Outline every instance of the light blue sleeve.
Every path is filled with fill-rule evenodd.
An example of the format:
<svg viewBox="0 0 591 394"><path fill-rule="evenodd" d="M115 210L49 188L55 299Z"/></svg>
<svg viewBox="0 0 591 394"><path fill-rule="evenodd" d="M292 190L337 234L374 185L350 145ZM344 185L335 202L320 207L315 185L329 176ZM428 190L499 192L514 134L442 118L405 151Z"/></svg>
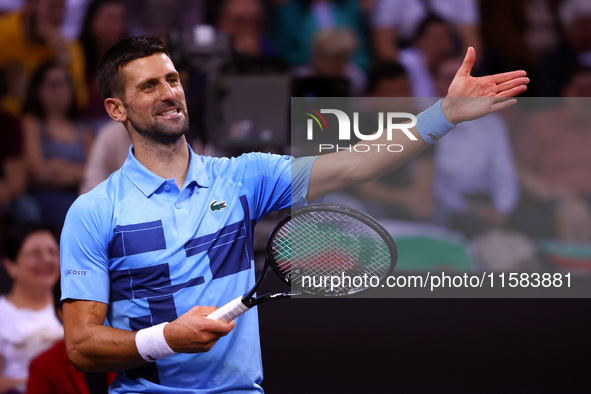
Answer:
<svg viewBox="0 0 591 394"><path fill-rule="evenodd" d="M311 171L314 163L317 157L313 155L312 157L292 158L291 163L291 206L295 209L299 208L308 204L306 197L308 190Z"/></svg>
<svg viewBox="0 0 591 394"><path fill-rule="evenodd" d="M250 153L240 156L236 164L244 166L242 183L251 189L253 208L256 213L254 217L257 221L268 213L291 206L300 207L307 203L305 198L307 194L311 170L316 157L294 158L290 156L284 156L265 153Z"/></svg>
<svg viewBox="0 0 591 394"><path fill-rule="evenodd" d="M105 206L101 207L101 202L88 196L94 193L89 193L78 198L71 207L66 217L60 240L60 261L62 301L67 299L86 300L109 303L110 289L110 282L108 258L107 252L108 246L108 232L106 222L111 216Z"/></svg>

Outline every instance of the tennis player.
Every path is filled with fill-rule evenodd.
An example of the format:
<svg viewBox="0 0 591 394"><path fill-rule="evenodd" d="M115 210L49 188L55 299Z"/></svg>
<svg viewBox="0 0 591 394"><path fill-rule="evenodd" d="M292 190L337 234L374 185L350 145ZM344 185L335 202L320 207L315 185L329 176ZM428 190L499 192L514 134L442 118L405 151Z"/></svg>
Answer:
<svg viewBox="0 0 591 394"><path fill-rule="evenodd" d="M506 98L523 92L528 81L523 71L478 78L469 76L476 55L471 48L450 89L449 97L419 115L417 127L411 130L420 141L406 145L402 154L341 152L321 156L296 159L271 154L251 153L233 159L203 157L192 151L185 138L189 122L184 94L177 71L160 41L149 37L132 37L119 42L106 53L99 70L99 82L108 114L126 127L133 144L123 167L90 192L79 197L68 213L61 238L62 286L65 332L68 354L78 369L92 371L119 370L110 392L166 393L261 392L262 370L257 314L251 311L231 323L209 320L206 316L220 306L246 292L255 283L252 238L254 224L268 212L292 205L301 205L352 184L365 182L401 165L462 121L475 118L512 104ZM486 99L455 99L451 97L490 97Z"/></svg>

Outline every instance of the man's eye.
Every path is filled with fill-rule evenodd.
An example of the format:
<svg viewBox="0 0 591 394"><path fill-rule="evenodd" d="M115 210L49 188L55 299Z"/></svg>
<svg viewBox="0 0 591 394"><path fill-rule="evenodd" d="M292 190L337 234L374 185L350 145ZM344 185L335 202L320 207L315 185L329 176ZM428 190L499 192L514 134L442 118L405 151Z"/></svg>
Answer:
<svg viewBox="0 0 591 394"><path fill-rule="evenodd" d="M150 90L154 88L156 86L152 83L148 83L144 85L143 89L146 90Z"/></svg>

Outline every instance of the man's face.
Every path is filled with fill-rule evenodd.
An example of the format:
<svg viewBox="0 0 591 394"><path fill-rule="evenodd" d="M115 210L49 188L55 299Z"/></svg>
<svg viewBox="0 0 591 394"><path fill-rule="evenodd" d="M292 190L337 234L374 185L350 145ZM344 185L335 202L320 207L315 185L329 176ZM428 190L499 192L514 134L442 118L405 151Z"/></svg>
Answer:
<svg viewBox="0 0 591 394"><path fill-rule="evenodd" d="M142 136L150 140L167 145L175 142L187 132L189 125L189 121L183 88L180 82L179 75L169 57L161 52L148 57L137 59L125 65L120 72L123 76L124 91L122 101L126 117L135 131Z"/></svg>
<svg viewBox="0 0 591 394"><path fill-rule="evenodd" d="M219 21L219 28L234 37L242 35L258 35L261 31L263 19L263 11L258 0L231 0L225 5Z"/></svg>
<svg viewBox="0 0 591 394"><path fill-rule="evenodd" d="M449 55L452 48L452 41L448 27L444 23L436 22L430 24L425 30L417 42L418 45L428 58L435 62L437 62Z"/></svg>

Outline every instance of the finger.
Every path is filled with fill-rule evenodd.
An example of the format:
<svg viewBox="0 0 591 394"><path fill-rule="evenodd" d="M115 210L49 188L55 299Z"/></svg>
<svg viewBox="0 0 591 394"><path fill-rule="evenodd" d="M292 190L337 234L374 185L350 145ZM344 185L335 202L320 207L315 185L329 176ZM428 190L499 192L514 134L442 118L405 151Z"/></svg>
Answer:
<svg viewBox="0 0 591 394"><path fill-rule="evenodd" d="M207 329L210 333L214 334L219 337L223 336L228 335L231 330L236 326L234 321L229 322L225 322L216 320L207 319L207 323L208 322L212 323L208 325Z"/></svg>
<svg viewBox="0 0 591 394"><path fill-rule="evenodd" d="M523 77L521 78L513 79L506 82L502 83L497 86L497 93L502 93L500 92L506 91L518 86L525 85L530 82L529 78Z"/></svg>
<svg viewBox="0 0 591 394"><path fill-rule="evenodd" d="M498 74L492 75L491 77L495 83L499 84L510 80L524 77L528 74L523 70L516 70L518 71L514 71Z"/></svg>
<svg viewBox="0 0 591 394"><path fill-rule="evenodd" d="M501 92L496 95L499 97L512 97L517 96L517 95L522 93L527 90L527 86L523 85L519 85L508 90Z"/></svg>
<svg viewBox="0 0 591 394"><path fill-rule="evenodd" d="M456 76L470 76L471 71L475 62L476 54L475 56L475 51L473 47L469 47L466 54L462 64L456 74Z"/></svg>
<svg viewBox="0 0 591 394"><path fill-rule="evenodd" d="M502 110L511 106L517 103L517 99L512 98L514 99L509 99L498 102L495 103L491 105L491 107L493 111L497 111Z"/></svg>

